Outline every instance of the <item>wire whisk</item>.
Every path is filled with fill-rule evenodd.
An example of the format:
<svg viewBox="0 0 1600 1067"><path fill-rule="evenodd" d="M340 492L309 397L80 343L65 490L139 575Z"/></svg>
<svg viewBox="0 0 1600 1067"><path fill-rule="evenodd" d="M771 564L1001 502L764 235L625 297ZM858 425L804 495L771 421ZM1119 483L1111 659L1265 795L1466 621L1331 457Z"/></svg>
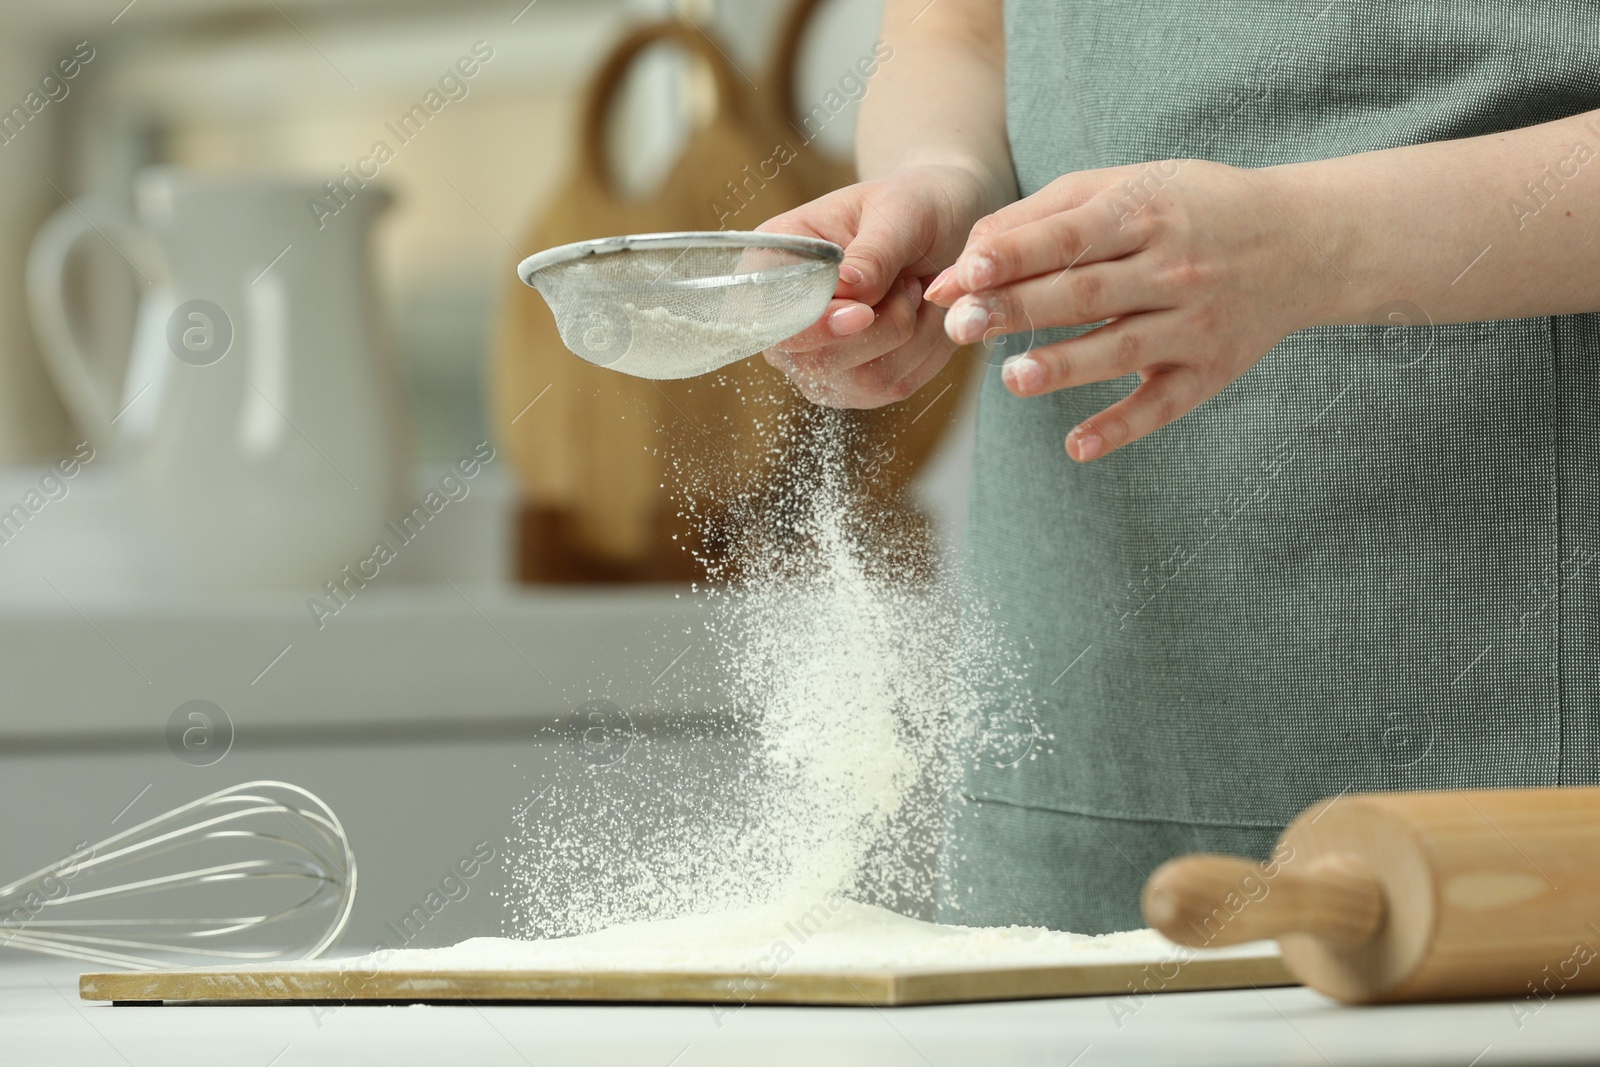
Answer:
<svg viewBox="0 0 1600 1067"><path fill-rule="evenodd" d="M343 826L328 805L304 788L278 781L252 781L205 796L71 854L0 889L0 946L118 968L146 970L205 961L311 959L325 951L346 927L354 902L357 882L356 860Z"/></svg>

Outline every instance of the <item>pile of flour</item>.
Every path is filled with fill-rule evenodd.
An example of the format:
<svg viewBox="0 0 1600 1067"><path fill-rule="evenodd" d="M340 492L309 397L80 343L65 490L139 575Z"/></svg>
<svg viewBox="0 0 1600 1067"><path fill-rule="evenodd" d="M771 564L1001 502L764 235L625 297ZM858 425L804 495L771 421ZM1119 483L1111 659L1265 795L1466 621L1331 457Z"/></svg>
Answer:
<svg viewBox="0 0 1600 1067"><path fill-rule="evenodd" d="M529 941L479 937L449 948L388 953L377 963L385 970L457 971L708 972L761 975L891 970L895 972L1153 962L1192 957L1252 956L1272 953L1270 942L1199 952L1178 947L1150 929L1091 936L1024 927L980 928L938 925L901 916L892 911L835 898L814 901L798 898L726 912L619 926L568 938ZM361 970L357 961L338 960L324 966Z"/></svg>

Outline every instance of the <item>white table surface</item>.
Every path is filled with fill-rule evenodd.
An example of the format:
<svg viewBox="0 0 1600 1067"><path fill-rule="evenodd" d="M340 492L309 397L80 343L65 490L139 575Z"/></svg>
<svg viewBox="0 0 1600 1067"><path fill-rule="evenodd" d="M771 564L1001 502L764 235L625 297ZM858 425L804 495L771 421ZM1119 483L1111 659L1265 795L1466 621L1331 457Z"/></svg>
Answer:
<svg viewBox="0 0 1600 1067"><path fill-rule="evenodd" d="M1092 1067L1108 1064L1305 1064L1425 1064L1449 1067L1600 1062L1600 997L1578 997L1552 1002L1520 1020L1509 1002L1369 1008L1345 1008L1303 989L1166 994L1150 998L1130 1016L1127 1001L1099 998L897 1009L753 1007L717 1014L707 1006L647 1006L141 1007L86 1004L76 998L76 964L12 959L0 964L0 1063L183 1067L302 1067L306 1065L479 1065L483 1067L781 1065L928 1067L961 1064Z"/></svg>

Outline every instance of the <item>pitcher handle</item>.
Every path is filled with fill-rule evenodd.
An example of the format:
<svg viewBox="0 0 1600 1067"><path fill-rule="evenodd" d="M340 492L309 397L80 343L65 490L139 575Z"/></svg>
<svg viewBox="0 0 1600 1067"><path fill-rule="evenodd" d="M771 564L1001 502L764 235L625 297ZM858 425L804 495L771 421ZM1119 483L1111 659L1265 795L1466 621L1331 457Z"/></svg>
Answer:
<svg viewBox="0 0 1600 1067"><path fill-rule="evenodd" d="M104 220L96 222L77 204L64 204L41 227L31 247L27 265L26 284L31 315L47 369L75 421L96 447L115 455L118 442L114 425L118 400L92 368L92 363L78 341L67 305L65 287L68 259L80 239L97 233L115 246L138 275L153 288L163 281L166 275L150 236L130 225Z"/></svg>

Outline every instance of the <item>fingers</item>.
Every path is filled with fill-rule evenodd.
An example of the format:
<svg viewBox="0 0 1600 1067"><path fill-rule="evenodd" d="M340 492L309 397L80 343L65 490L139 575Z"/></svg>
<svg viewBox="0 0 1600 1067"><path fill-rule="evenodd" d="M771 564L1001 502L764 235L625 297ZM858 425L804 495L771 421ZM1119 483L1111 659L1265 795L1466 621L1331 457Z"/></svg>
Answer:
<svg viewBox="0 0 1600 1067"><path fill-rule="evenodd" d="M1065 446L1070 457L1080 462L1092 461L1145 436L1187 414L1216 391L1206 389L1197 370L1189 367L1178 367L1152 373L1127 397L1075 427L1067 436Z"/></svg>
<svg viewBox="0 0 1600 1067"><path fill-rule="evenodd" d="M1038 275L1011 285L964 295L951 306L944 323L949 337L958 344L978 343L996 323L1006 324L1006 332L1094 323L1121 316L1170 308L1175 304L1171 293L1138 256Z"/></svg>
<svg viewBox="0 0 1600 1067"><path fill-rule="evenodd" d="M848 194L853 191L847 188L825 196L793 210L766 220L757 227L757 232L777 233L821 238L846 247L854 237L858 229L859 202ZM861 331L873 323L875 316L870 304L846 298L843 293L846 272L841 269L840 285L835 298L815 324L782 343L795 351L814 350ZM858 279L858 272L849 272L849 278Z"/></svg>
<svg viewBox="0 0 1600 1067"><path fill-rule="evenodd" d="M833 407L872 408L902 400L928 381L949 358L955 347L944 335L942 325L943 311L924 302L917 307L907 339L890 351L871 351L864 359L855 353L849 366L833 366L817 354L768 353L769 359L789 376L811 402Z"/></svg>
<svg viewBox="0 0 1600 1067"><path fill-rule="evenodd" d="M1009 228L999 228L987 218L976 226L959 258L929 286L928 298L947 307L963 295L990 289L1032 277L1121 258L1142 248L1149 228L1136 222L1126 225L1097 199L1083 206Z"/></svg>
<svg viewBox="0 0 1600 1067"><path fill-rule="evenodd" d="M923 276L934 273L938 268L926 257L926 247L932 243L934 220L927 210L911 211L891 200L876 202L864 191L860 198L857 230L853 238L844 245L844 258L840 268L839 296L869 305L877 305L903 275Z"/></svg>
<svg viewBox="0 0 1600 1067"><path fill-rule="evenodd" d="M981 233L994 233L1041 220L1051 215L1077 208L1117 185L1127 174L1128 167L1111 167L1069 173L1059 177L1037 192L1006 205L979 222L978 227Z"/></svg>
<svg viewBox="0 0 1600 1067"><path fill-rule="evenodd" d="M790 353L815 351L836 343L840 339L857 334L873 325L878 315L870 306L858 302L835 298L816 323L799 333L773 346L775 350Z"/></svg>
<svg viewBox="0 0 1600 1067"><path fill-rule="evenodd" d="M955 352L955 346L936 343L934 350L926 355L922 362L913 368L911 372L896 381L890 393L902 400L910 397L919 391L940 373ZM891 403L897 401L885 401Z"/></svg>
<svg viewBox="0 0 1600 1067"><path fill-rule="evenodd" d="M1161 311L1125 317L1075 338L1031 350L1004 363L1001 380L1014 395L1027 397L1150 370L1176 353L1185 351L1171 315Z"/></svg>
<svg viewBox="0 0 1600 1067"><path fill-rule="evenodd" d="M870 188L857 184L762 223L758 231L822 237L841 246L845 253L839 269L840 283L836 293L839 298L871 306L880 302L903 275L932 275L938 268L926 257L926 249L932 242L937 221L930 212L913 203L904 203L893 197L872 198Z"/></svg>
<svg viewBox="0 0 1600 1067"><path fill-rule="evenodd" d="M1181 318L1172 312L1153 312L1120 319L1080 337L1030 351L1005 364L1001 377L1009 390L1019 396L1033 396L1065 388L1137 374L1144 380L1129 396L1075 427L1066 437L1066 449L1072 458L1083 463L1103 456L1178 419L1220 390L1196 365L1170 363L1172 353L1185 351Z"/></svg>
<svg viewBox="0 0 1600 1067"><path fill-rule="evenodd" d="M876 309L853 303L829 314L828 321L798 336L775 345L770 351L787 359L781 368L792 367L813 377L824 376L859 365L893 350L908 342L914 333L921 304L921 286L915 279L905 279ZM865 328L853 330L845 337L823 335L821 331L829 329L833 317L842 315L853 308L861 308L872 315ZM806 337L814 333L822 343L810 343Z"/></svg>
<svg viewBox="0 0 1600 1067"><path fill-rule="evenodd" d="M760 224L758 231L820 237L840 245L844 249L834 301L816 324L780 344L783 350L795 352L819 350L844 338L860 334L875 323L877 306L890 296L903 276L923 276L935 273L935 265L925 257L924 248L932 239L933 219L928 211L915 211L889 197L886 204L870 199L870 191L862 186L852 186Z"/></svg>
<svg viewBox="0 0 1600 1067"><path fill-rule="evenodd" d="M785 234L796 236L821 238L843 246L848 244L857 231L859 216L858 198L851 195L853 188L846 188L826 195L792 210L770 218L756 227L756 232Z"/></svg>
<svg viewBox="0 0 1600 1067"><path fill-rule="evenodd" d="M838 400L832 405L860 408L873 408L903 401L927 384L947 363L956 349L943 336L936 315L928 314L925 324L919 320L919 341L848 372L847 380L835 390Z"/></svg>

